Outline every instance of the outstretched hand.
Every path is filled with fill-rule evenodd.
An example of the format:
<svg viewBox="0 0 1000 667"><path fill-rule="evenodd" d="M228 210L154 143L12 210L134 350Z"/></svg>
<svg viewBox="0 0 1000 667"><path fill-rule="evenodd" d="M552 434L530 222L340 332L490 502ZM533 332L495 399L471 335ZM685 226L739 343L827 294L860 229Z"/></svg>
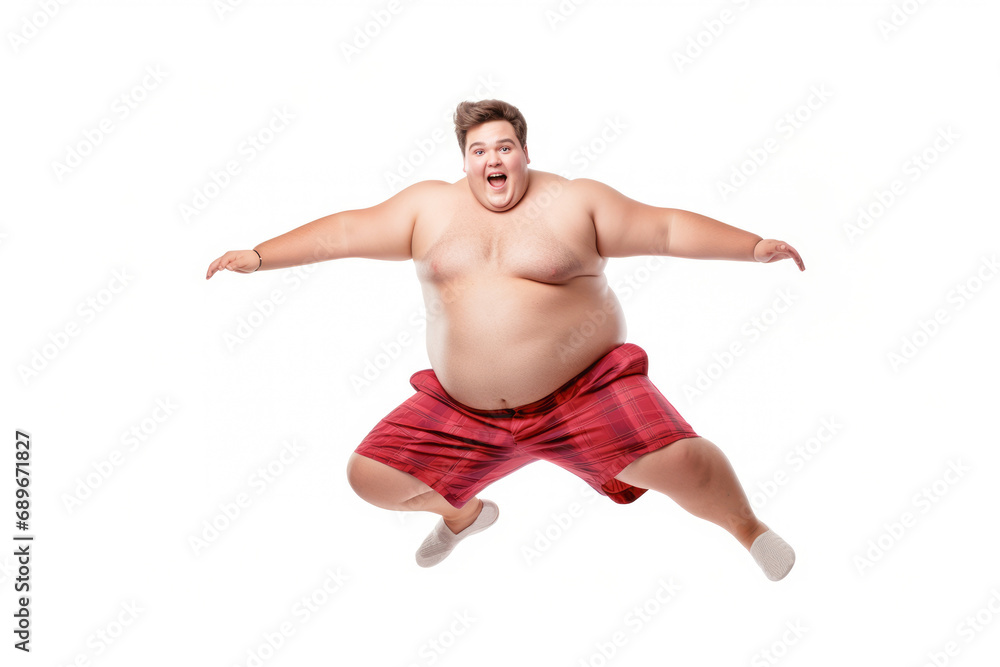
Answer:
<svg viewBox="0 0 1000 667"><path fill-rule="evenodd" d="M790 245L782 241L773 239L763 239L754 247L754 259L759 262L768 263L789 258L793 259L801 271L805 270L804 264L798 252Z"/></svg>
<svg viewBox="0 0 1000 667"><path fill-rule="evenodd" d="M260 260L257 253L252 250L242 250L238 251L229 251L212 262L207 270L206 279L211 278L217 271L224 270L228 270L243 273L248 273L256 271L260 263Z"/></svg>

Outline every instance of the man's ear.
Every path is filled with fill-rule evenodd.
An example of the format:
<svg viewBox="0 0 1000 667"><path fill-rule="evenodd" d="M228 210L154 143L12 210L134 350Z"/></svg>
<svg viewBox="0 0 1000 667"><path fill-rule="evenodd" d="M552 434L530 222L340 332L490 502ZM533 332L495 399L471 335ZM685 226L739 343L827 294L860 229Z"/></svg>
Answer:
<svg viewBox="0 0 1000 667"><path fill-rule="evenodd" d="M526 144L523 148L524 153L526 158L526 163L530 164L530 158L528 155L528 148Z"/></svg>

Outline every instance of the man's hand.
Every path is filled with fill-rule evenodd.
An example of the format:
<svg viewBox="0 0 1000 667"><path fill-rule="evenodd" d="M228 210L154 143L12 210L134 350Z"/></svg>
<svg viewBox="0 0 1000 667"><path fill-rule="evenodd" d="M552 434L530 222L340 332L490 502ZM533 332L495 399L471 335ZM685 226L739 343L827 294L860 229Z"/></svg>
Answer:
<svg viewBox="0 0 1000 667"><path fill-rule="evenodd" d="M759 262L768 263L789 258L794 259L801 272L805 270L804 264L798 252L790 245L782 241L773 239L763 239L758 242L754 248L754 259Z"/></svg>
<svg viewBox="0 0 1000 667"><path fill-rule="evenodd" d="M252 250L241 250L237 251L228 251L222 256L213 261L208 268L206 279L211 278L217 271L224 270L228 270L243 273L248 273L256 271L261 261L257 253Z"/></svg>

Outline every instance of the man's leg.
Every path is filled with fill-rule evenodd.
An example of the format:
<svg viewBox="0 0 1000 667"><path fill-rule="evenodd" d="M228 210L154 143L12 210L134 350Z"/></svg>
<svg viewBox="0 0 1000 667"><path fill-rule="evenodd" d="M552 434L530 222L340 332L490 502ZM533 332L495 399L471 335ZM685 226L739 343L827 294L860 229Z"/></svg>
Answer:
<svg viewBox="0 0 1000 667"><path fill-rule="evenodd" d="M475 521L483 507L482 501L476 497L466 503L461 509L457 509L429 486L410 474L353 452L347 466L348 481L353 489L362 499L380 508L401 511L428 511L442 516L446 526L454 533L462 531Z"/></svg>
<svg viewBox="0 0 1000 667"><path fill-rule="evenodd" d="M755 515L727 457L716 445L701 436L679 440L638 458L616 475L616 479L631 485L664 493L693 515L715 523L730 532L748 551L754 540L769 529Z"/></svg>
<svg viewBox="0 0 1000 667"><path fill-rule="evenodd" d="M691 437L678 440L664 447L643 455L624 468L616 477L619 481L638 487L659 491L667 495L690 513L715 523L730 532L750 553L769 579L776 581L785 577L795 562L795 553L784 540L757 519L728 459L718 447L702 437Z"/></svg>

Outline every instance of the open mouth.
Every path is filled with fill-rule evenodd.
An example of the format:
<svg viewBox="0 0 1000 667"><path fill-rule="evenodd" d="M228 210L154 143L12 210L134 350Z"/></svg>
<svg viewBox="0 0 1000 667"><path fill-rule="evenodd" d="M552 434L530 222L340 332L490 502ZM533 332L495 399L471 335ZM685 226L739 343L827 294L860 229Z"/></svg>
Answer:
<svg viewBox="0 0 1000 667"><path fill-rule="evenodd" d="M503 188L507 179L506 175L497 173L490 175L487 179L490 186L494 189L498 190Z"/></svg>

